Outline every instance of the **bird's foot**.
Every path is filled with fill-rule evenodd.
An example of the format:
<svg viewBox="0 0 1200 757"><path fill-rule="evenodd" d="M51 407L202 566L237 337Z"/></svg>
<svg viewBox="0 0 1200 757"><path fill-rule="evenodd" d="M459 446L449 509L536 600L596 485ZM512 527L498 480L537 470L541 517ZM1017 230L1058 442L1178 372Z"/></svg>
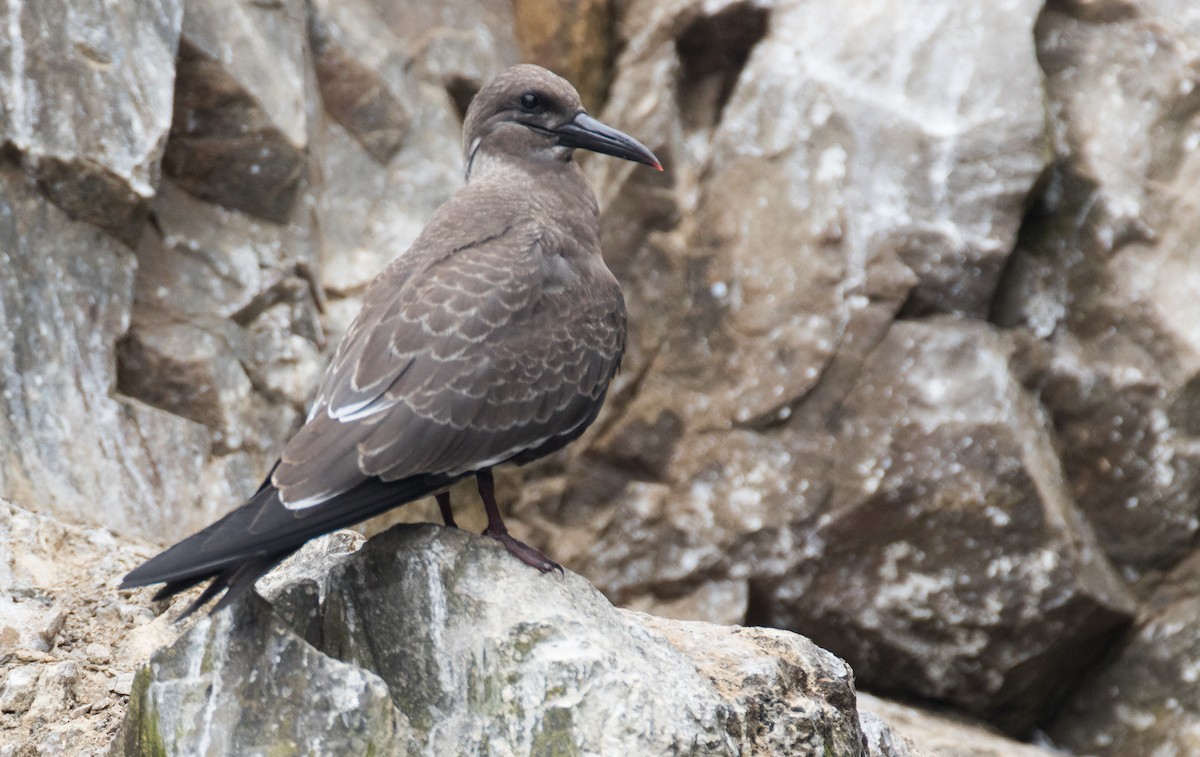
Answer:
<svg viewBox="0 0 1200 757"><path fill-rule="evenodd" d="M494 531L490 528L483 531L483 535L488 536L499 542L513 555L524 563L544 573L556 570L561 574L565 573L562 566L548 558L543 552L518 540L505 531Z"/></svg>

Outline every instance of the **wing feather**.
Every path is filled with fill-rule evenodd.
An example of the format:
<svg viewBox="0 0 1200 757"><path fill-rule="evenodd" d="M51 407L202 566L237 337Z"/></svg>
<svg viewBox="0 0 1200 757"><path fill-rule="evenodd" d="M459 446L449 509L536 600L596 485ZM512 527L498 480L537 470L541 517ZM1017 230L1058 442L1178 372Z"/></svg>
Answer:
<svg viewBox="0 0 1200 757"><path fill-rule="evenodd" d="M624 313L615 279L601 291L585 291L557 248L544 242L542 226L527 221L507 224L473 244L456 244L448 253L417 245L385 272L367 294L363 307L329 369L309 421L288 444L272 479L287 507L312 506L351 489L374 476L390 482L425 475L458 475L493 465L566 435L574 439L591 418L619 362L623 347Z"/></svg>

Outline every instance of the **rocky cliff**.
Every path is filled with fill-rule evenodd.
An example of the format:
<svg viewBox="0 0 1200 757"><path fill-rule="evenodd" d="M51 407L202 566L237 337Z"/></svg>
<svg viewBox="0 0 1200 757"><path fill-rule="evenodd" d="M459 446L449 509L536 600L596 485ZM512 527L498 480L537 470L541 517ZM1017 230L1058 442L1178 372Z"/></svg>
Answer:
<svg viewBox="0 0 1200 757"><path fill-rule="evenodd" d="M586 579L564 595L690 668L723 720L700 728L715 750L754 752L746 734L765 722L704 672L730 632L619 613L605 602L663 617L797 631L846 661L859 688L934 705L1070 752L1107 755L1193 752L1200 716L1195 545L1200 527L1200 221L1200 6L1181 0L1052 0L806 3L795 0L343 1L141 0L105 5L68 0L8 1L0 53L0 517L8 537L0 548L0 754L103 750L126 712L151 713L150 681L132 673L178 632L144 594L116 595L114 579L141 556L208 523L252 490L303 413L325 358L354 314L365 283L412 240L430 212L461 183L459 120L475 88L518 59L543 63L573 79L596 115L647 142L668 168L660 175L601 159L586 162L603 207L606 258L626 289L632 329L625 367L595 428L568 451L497 481L514 529ZM384 671L309 639L298 616L323 609L294 600L287 610L256 603L193 627L149 669L168 673L206 645L252 626L240 662L269 647L312 665L366 697L356 715L432 739ZM882 706L854 720L844 692L833 698L847 729L882 750L905 715ZM364 529L430 518L435 509L415 505ZM948 754L953 748L915 727L910 746ZM582 745L593 731L573 720L554 733ZM754 630L750 647L781 637Z"/></svg>

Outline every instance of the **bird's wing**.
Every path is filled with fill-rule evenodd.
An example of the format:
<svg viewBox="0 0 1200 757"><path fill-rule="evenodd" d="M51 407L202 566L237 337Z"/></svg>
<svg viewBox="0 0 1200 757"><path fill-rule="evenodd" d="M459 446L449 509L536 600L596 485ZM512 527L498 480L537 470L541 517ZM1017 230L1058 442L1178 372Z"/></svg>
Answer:
<svg viewBox="0 0 1200 757"><path fill-rule="evenodd" d="M615 281L601 293L584 287L553 246L536 223L515 224L438 256L423 269L393 274L403 278L402 285L389 287L387 277L367 294L367 302L332 364L310 420L286 446L272 480L287 506L298 510L318 504L374 476L390 481L430 475L456 475L488 467L564 435L574 436L592 417L616 368L623 347L624 315Z"/></svg>

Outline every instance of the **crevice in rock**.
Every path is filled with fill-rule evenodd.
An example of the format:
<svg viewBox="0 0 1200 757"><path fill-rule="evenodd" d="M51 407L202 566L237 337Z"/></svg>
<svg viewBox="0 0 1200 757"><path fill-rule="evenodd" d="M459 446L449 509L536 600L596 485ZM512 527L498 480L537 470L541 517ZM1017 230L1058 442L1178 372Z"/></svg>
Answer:
<svg viewBox="0 0 1200 757"><path fill-rule="evenodd" d="M1017 325L1020 318L1018 313L1021 294L1021 260L1037 239L1045 236L1047 223L1060 222L1061 211L1057 206L1063 191L1064 168L1059 160L1049 164L1031 188L1026 201L1026 208L1015 239L1013 249L1007 257L986 312L986 321L1000 328L1011 328Z"/></svg>
<svg viewBox="0 0 1200 757"><path fill-rule="evenodd" d="M691 21L676 38L676 48L680 63L678 88L679 109L684 126L692 130L711 129L719 122L724 108L753 49L768 31L770 10L753 2L742 2L732 4L711 15L701 15Z"/></svg>
<svg viewBox="0 0 1200 757"><path fill-rule="evenodd" d="M464 121L469 105L481 87L480 82L475 79L456 74L448 77L444 83L445 89L455 107L460 123Z"/></svg>

